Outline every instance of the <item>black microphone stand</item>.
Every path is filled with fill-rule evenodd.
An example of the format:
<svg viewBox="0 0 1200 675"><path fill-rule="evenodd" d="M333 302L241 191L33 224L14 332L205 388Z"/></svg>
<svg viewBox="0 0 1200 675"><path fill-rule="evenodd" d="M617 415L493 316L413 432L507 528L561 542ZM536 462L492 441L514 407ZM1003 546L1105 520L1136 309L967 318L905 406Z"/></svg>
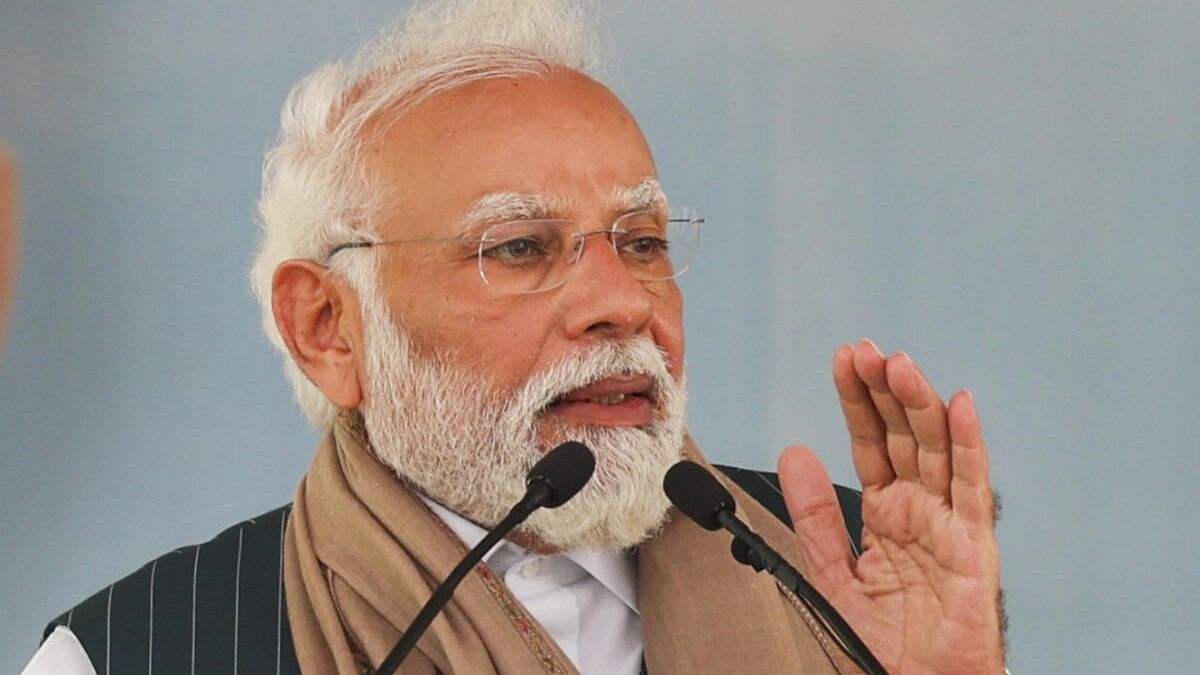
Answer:
<svg viewBox="0 0 1200 675"><path fill-rule="evenodd" d="M527 490L522 498L496 526L491 529L479 543L475 545L438 587L375 672L375 675L392 675L415 646L436 616L451 598L458 585L492 547L540 507L555 508L572 498L590 479L594 470L594 457L591 451L581 443L568 441L547 452L532 468L527 477Z"/></svg>
<svg viewBox="0 0 1200 675"><path fill-rule="evenodd" d="M888 675L886 671L866 645L840 614L808 581L777 552L735 515L731 509L723 509L715 515L720 525L734 536L730 549L734 558L758 571L766 571L771 574L786 588L794 593L807 606L844 650L868 675Z"/></svg>
<svg viewBox="0 0 1200 675"><path fill-rule="evenodd" d="M411 651L436 616L451 598L456 588L462 580L482 559L491 548L551 497L553 490L543 482L535 482L524 497L456 566L433 594L376 671L374 675L392 675Z"/></svg>
<svg viewBox="0 0 1200 675"><path fill-rule="evenodd" d="M669 499L683 513L703 528L713 531L724 528L732 534L731 553L736 560L759 571L765 570L772 574L782 586L796 595L838 643L845 653L869 675L887 675L886 671L864 643L830 603L793 567L776 551L736 516L736 501L726 488L702 466L689 460L683 460L672 466L664 476L663 487Z"/></svg>

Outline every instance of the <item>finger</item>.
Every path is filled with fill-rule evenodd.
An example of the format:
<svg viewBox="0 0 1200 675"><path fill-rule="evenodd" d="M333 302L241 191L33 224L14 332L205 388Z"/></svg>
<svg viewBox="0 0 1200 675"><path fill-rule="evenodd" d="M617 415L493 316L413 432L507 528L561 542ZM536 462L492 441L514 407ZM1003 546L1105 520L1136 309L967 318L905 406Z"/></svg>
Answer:
<svg viewBox="0 0 1200 675"><path fill-rule="evenodd" d="M890 390L903 407L910 428L917 445L917 461L920 480L925 489L932 494L949 499L951 474L950 440L945 407L934 389L925 376L907 354L899 352L887 361L886 374Z"/></svg>
<svg viewBox="0 0 1200 675"><path fill-rule="evenodd" d="M888 457L895 475L904 480L919 481L919 474L917 456L917 444L905 413L904 407L895 397L889 387L886 374L886 360L883 354L873 342L864 338L854 349L854 363L856 372L868 387L871 398L886 429L886 445Z"/></svg>
<svg viewBox="0 0 1200 675"><path fill-rule="evenodd" d="M778 474L787 507L793 523L793 528L799 540L802 554L812 573L831 583L840 584L852 576L851 567L853 560L845 524L832 482L817 456L807 447L793 446L786 449L780 457L778 465Z"/></svg>
<svg viewBox="0 0 1200 675"><path fill-rule="evenodd" d="M951 398L947 413L951 442L952 471L951 488L951 503L953 511L968 521L991 527L994 523L993 497L989 479L988 458L973 397L969 391L963 390L958 392Z"/></svg>
<svg viewBox="0 0 1200 675"><path fill-rule="evenodd" d="M877 412L866 385L856 373L853 362L854 348L849 345L841 345L834 354L834 380L850 438L852 457L856 473L864 489L890 484L895 478L887 452L885 427Z"/></svg>

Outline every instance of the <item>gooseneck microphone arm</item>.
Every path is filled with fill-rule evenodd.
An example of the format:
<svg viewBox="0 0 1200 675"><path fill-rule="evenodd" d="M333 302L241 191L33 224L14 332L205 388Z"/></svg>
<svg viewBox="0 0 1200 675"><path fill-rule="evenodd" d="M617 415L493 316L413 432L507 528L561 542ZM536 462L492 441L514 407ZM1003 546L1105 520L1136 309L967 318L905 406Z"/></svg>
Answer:
<svg viewBox="0 0 1200 675"><path fill-rule="evenodd" d="M527 477L527 491L522 498L496 526L491 529L479 543L475 545L437 588L376 671L374 675L392 675L414 647L437 615L450 599L458 585L492 547L540 507L554 508L568 501L588 482L594 470L594 457L590 450L581 443L571 441L553 448L532 468Z"/></svg>
<svg viewBox="0 0 1200 675"><path fill-rule="evenodd" d="M731 549L735 558L759 571L765 570L776 578L780 584L795 594L816 616L850 658L869 675L887 675L886 671L866 645L840 614L809 582L776 551L735 515L736 503L731 494L701 465L688 461L681 461L670 468L664 479L664 489L668 497L678 509L701 526L709 530L725 529L735 537Z"/></svg>
<svg viewBox="0 0 1200 675"><path fill-rule="evenodd" d="M717 517L720 525L734 536L735 548L739 544L744 547L748 555L743 559L736 551L733 556L744 564L754 567L758 571L766 571L781 581L786 587L795 592L799 584L806 583L802 576L757 534L735 515L732 510L721 510Z"/></svg>

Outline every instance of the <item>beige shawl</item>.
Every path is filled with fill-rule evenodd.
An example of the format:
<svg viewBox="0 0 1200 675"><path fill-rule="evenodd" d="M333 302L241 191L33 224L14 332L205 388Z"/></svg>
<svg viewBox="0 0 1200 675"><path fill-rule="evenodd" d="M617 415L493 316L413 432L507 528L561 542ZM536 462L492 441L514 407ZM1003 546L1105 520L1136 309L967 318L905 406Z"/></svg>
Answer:
<svg viewBox="0 0 1200 675"><path fill-rule="evenodd" d="M310 470L299 485L286 535L285 576L288 611L298 660L304 673L341 674L362 673L378 665L439 583L466 553L464 545L424 504L369 452L357 415L344 413L320 446ZM639 598L647 668L652 675L708 673L813 673L858 672L819 629L791 594L780 590L771 577L739 564L729 554L729 535L705 531L676 513L659 534L638 548ZM473 674L576 673L574 666L485 564L480 564L466 579L399 670L406 674L448 673ZM796 566L799 560L794 537L782 523L729 481L742 517ZM689 445L689 456L703 462L697 450Z"/></svg>

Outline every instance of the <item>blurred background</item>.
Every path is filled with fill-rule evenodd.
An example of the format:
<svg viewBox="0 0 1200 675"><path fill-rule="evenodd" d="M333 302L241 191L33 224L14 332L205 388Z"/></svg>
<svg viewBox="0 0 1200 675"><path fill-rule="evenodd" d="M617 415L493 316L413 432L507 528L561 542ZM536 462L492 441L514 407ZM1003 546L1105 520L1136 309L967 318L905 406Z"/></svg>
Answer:
<svg viewBox="0 0 1200 675"><path fill-rule="evenodd" d="M1001 529L1012 672L1186 672L1200 659L1197 554L1200 272L1200 4L1193 0L915 1L609 2L600 8L601 33L611 57L607 80L638 116L655 150L669 194L708 217L699 264L685 276L692 430L712 459L770 469L783 445L802 441L818 449L839 482L855 483L829 374L836 345L870 335L887 351L908 350L947 395L969 385L979 403L1005 508ZM317 441L290 398L277 358L261 335L245 276L257 234L253 215L263 151L275 134L279 107L291 84L326 59L348 53L402 10L406 2L45 2L6 0L0 6L0 140L10 145L24 175L23 261L0 376L0 672L17 672L32 653L47 620L150 558L288 501Z"/></svg>

